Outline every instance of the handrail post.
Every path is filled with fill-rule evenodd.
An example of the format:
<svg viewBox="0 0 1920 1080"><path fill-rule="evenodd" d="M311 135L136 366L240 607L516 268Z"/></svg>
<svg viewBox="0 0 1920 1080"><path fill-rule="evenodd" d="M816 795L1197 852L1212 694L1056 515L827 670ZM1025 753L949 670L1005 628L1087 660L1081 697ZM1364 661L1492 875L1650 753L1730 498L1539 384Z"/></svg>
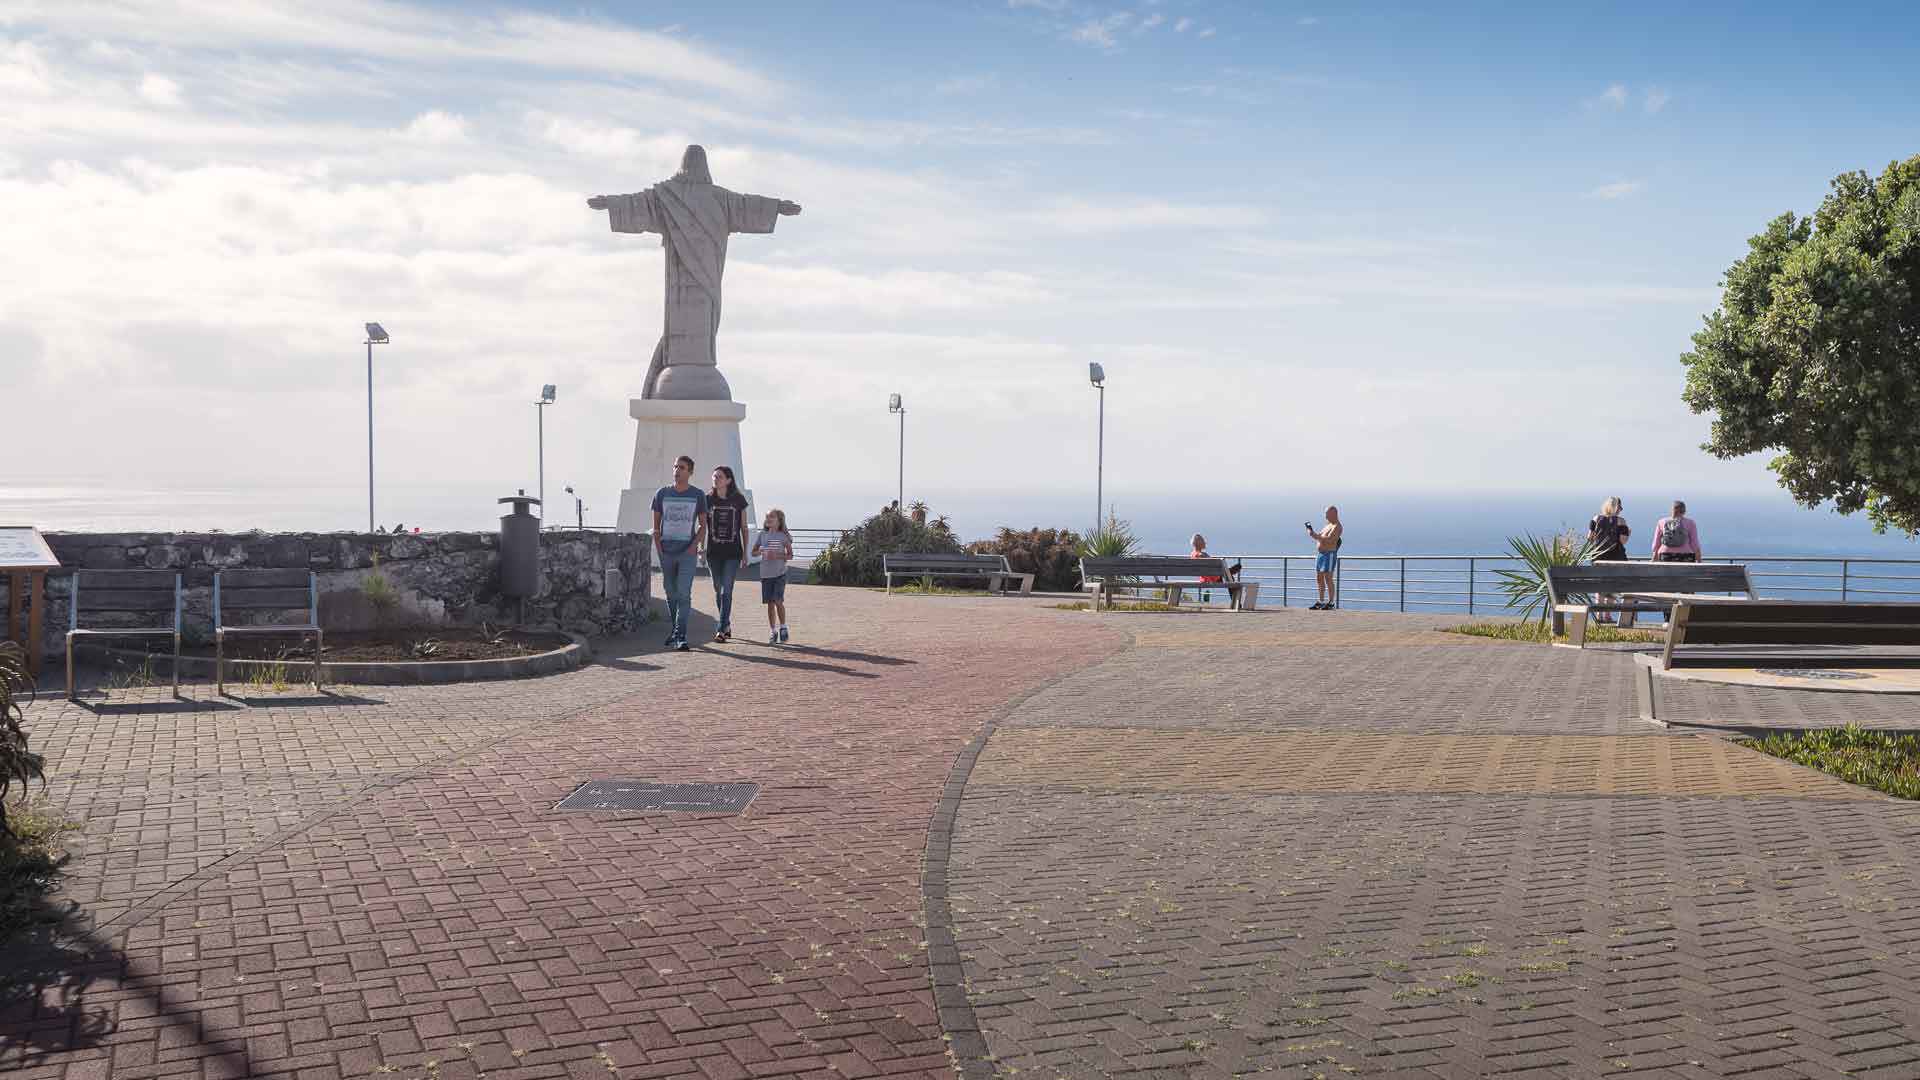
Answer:
<svg viewBox="0 0 1920 1080"><path fill-rule="evenodd" d="M1406 609L1406 560L1403 556L1399 561L1399 611L1404 613Z"/></svg>
<svg viewBox="0 0 1920 1080"><path fill-rule="evenodd" d="M1849 569L1849 561L1843 558L1842 563L1841 588L1841 602L1845 603L1848 599Z"/></svg>
<svg viewBox="0 0 1920 1080"><path fill-rule="evenodd" d="M1282 607L1287 608L1289 600L1289 590L1288 586L1289 578L1288 574L1290 561L1289 557L1282 556L1282 586L1283 590L1282 597L1283 602Z"/></svg>
<svg viewBox="0 0 1920 1080"><path fill-rule="evenodd" d="M1469 578L1468 601L1468 612L1471 616L1474 612L1475 570L1475 559L1469 557Z"/></svg>

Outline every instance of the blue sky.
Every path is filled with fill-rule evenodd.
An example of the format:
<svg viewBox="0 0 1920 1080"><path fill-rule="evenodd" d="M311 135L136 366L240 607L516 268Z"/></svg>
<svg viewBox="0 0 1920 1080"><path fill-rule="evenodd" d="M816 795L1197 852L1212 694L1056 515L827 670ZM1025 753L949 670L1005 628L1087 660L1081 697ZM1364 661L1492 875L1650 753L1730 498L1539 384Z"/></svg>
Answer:
<svg viewBox="0 0 1920 1080"><path fill-rule="evenodd" d="M382 472L394 486L488 493L532 482L531 395L548 380L563 388L548 423L547 468L611 510L632 448L626 410L659 329L659 248L608 232L585 195L638 189L671 173L687 141L707 144L719 183L802 202L805 214L733 245L719 355L748 416L749 481L764 494L893 490L891 391L909 399L909 492L934 498L1013 484L1080 503L1093 464L1089 359L1109 369L1107 489L1125 501L1183 489L1225 462L1243 489L1773 491L1761 461L1718 463L1697 452L1706 424L1681 406L1679 355L1749 235L1780 211L1811 212L1834 174L1920 152L1920 16L1907 5L1475 5L989 2L857 4L435 5L376 3L13 3L0 14L0 242L17 254L0 265L0 372L13 392L86 406L106 423L45 468L49 480L146 473L191 487L299 476L349 492L364 466L364 363L356 328L379 318L396 339L377 359ZM52 409L25 420L35 446L63 441L72 420Z"/></svg>

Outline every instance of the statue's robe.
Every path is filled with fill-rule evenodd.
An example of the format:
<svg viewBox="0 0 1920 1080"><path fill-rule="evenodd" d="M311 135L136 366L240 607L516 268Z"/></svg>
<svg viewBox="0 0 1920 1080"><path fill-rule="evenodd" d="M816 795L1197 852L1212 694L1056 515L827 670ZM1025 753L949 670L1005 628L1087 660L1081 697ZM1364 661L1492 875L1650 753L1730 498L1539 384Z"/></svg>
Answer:
<svg viewBox="0 0 1920 1080"><path fill-rule="evenodd" d="M717 367L715 344L722 306L722 280L729 236L734 233L772 233L778 220L779 199L735 193L711 183L677 178L660 183L640 192L609 197L610 225L616 233L660 233L665 254L665 326L648 371L642 397L652 398L663 369L678 365Z"/></svg>

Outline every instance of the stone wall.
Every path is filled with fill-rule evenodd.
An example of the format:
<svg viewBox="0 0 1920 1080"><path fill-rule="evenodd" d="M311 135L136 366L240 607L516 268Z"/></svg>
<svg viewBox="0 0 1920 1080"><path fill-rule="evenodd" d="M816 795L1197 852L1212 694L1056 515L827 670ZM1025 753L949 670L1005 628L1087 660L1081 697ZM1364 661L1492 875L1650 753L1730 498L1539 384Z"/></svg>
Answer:
<svg viewBox="0 0 1920 1080"><path fill-rule="evenodd" d="M211 583L216 570L250 568L311 568L318 576L322 626L329 630L495 625L564 630L595 636L623 632L645 620L650 586L649 538L640 534L552 531L541 534L541 593L524 601L501 596L497 534L469 532L418 534L313 533L47 533L46 539L66 569L169 569L181 572L186 589L188 634L211 636ZM65 570L49 573L45 641L49 656L61 653L67 626L70 575ZM397 602L382 614L370 600L365 584L374 573L390 581ZM113 625L113 615L87 616L87 625ZM6 575L0 575L0 596L6 592Z"/></svg>

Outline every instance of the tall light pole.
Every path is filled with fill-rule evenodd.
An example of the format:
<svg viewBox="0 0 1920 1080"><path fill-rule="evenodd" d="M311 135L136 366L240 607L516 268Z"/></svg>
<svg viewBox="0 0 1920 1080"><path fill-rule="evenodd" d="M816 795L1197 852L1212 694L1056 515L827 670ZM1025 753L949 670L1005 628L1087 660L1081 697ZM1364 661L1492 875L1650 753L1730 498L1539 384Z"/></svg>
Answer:
<svg viewBox="0 0 1920 1080"><path fill-rule="evenodd" d="M564 489L566 493L573 496L576 504L577 530L584 536L584 509L582 501L572 486L568 485Z"/></svg>
<svg viewBox="0 0 1920 1080"><path fill-rule="evenodd" d="M1102 526L1103 500L1104 415L1104 388L1105 374L1101 363L1089 363L1089 377L1091 385L1099 392L1099 404L1097 434L1096 497L1096 515L1094 526L1096 530Z"/></svg>
<svg viewBox="0 0 1920 1080"><path fill-rule="evenodd" d="M389 335L378 322L365 323L367 355L367 399L368 435L368 533L374 532L374 453L372 351L373 345L390 343Z"/></svg>
<svg viewBox="0 0 1920 1080"><path fill-rule="evenodd" d="M889 411L899 415L899 464L897 505L904 513L904 418L906 414L901 394L895 393L889 396Z"/></svg>
<svg viewBox="0 0 1920 1080"><path fill-rule="evenodd" d="M545 384L542 388L540 400L535 402L538 420L537 426L538 492L541 501L539 516L544 522L544 408L554 402L556 395L556 388L554 384Z"/></svg>

